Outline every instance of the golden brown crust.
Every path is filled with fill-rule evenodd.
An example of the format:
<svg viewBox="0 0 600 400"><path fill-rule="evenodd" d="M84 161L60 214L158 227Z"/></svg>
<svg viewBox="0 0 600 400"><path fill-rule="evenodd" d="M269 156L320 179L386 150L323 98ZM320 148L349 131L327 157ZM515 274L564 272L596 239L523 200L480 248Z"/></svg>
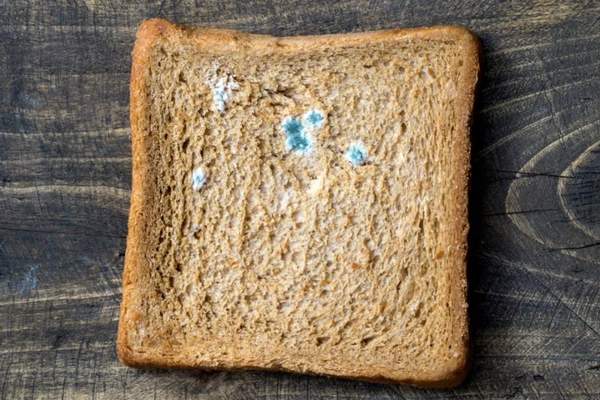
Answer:
<svg viewBox="0 0 600 400"><path fill-rule="evenodd" d="M457 342L452 345L458 355L431 373L398 374L391 371L387 374L377 371L356 375L349 375L343 371L317 370L311 372L316 373L375 382L390 382L411 384L424 387L439 388L453 387L461 383L468 371L468 325L466 307L466 268L468 221L468 192L470 168L470 152L469 127L479 69L479 43L476 37L465 28L450 26L411 29L397 29L373 32L331 35L278 38L264 35L256 35L217 29L196 29L180 27L160 19L153 19L144 22L139 28L133 54L130 95L133 163L131 205L123 281L123 295L117 343L117 355L127 365L138 367L157 367L211 369L272 369L244 360L221 361L212 365L202 362L195 363L155 353L135 352L128 343L128 325L136 322L136 316L129 308L134 297L139 274L146 261L144 257L142 221L146 218L144 214L152 192L151 180L146 179L148 174L148 124L147 120L148 96L145 77L147 73L151 49L158 39L176 40L184 36L213 51L225 53L233 51L263 54L303 50L309 51L325 47L358 45L366 42L396 40L403 37L459 42L463 49L464 59L462 64L457 111L463 112L459 117L455 155L456 187L453 213L459 221L456 232L450 232L455 245L456 268L449 272L450 290L448 301L455 311L452 315L451 329L456 333ZM397 380L385 376L400 376Z"/></svg>
<svg viewBox="0 0 600 400"><path fill-rule="evenodd" d="M132 56L132 69L130 85L130 111L133 163L131 204L129 216L127 244L123 277L123 296L121 304L117 343L117 353L119 357L126 365L136 366L139 362L139 355L133 352L127 342L127 323L131 322L128 315L128 307L134 294L135 286L131 284L136 281L143 255L141 247L143 241L140 221L144 218L143 214L145 209L144 204L150 191L147 187L149 181L146 179L148 163L147 147L145 143L147 130L145 113L147 109L147 94L144 77L147 72L146 65L150 54L150 50L157 38L168 31L173 31L173 26L165 20L156 19L147 21L140 26Z"/></svg>
<svg viewBox="0 0 600 400"><path fill-rule="evenodd" d="M479 78L480 68L479 62L481 50L479 40L468 30L459 28L457 40L463 47L464 60L462 66L459 91L460 95L457 109L463 113L458 116L459 120L458 126L463 129L455 136L459 140L454 148L456 164L455 169L459 174L456 181L455 200L453 204L455 208L454 214L458 221L462 221L455 233L456 237L457 251L455 256L457 261L455 271L449 271L449 278L451 291L450 302L451 306L455 311L452 315L452 329L460 334L454 335L459 340L453 349L460 355L450 363L440 370L439 387L454 387L461 383L468 373L470 361L467 303L467 283L466 272L469 223L468 222L468 197L470 182L470 127L477 83Z"/></svg>

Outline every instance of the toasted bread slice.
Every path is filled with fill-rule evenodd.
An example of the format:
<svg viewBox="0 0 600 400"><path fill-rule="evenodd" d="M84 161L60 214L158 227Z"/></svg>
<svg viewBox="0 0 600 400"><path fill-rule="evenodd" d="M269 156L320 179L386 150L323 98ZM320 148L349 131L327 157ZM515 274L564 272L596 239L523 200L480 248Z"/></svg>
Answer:
<svg viewBox="0 0 600 400"><path fill-rule="evenodd" d="M478 41L468 30L458 27L403 29L365 33L281 38L214 29L188 29L157 19L142 23L134 49L131 85L131 114L133 153L133 184L118 340L118 355L127 365L211 369L271 369L445 388L459 383L467 372L468 340L466 293L467 214L470 142L469 123L478 71Z"/></svg>

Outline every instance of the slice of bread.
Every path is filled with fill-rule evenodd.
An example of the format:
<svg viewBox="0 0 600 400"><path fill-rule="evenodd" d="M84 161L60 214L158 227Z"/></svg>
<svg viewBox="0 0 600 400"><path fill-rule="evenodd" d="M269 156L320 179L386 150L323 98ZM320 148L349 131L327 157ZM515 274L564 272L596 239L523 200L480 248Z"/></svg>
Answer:
<svg viewBox="0 0 600 400"><path fill-rule="evenodd" d="M467 213L470 141L468 129L478 71L478 40L467 30L457 27L406 29L354 34L280 38L213 29L186 29L162 20L149 20L140 27L133 55L131 86L131 114L133 153L133 185L117 351L123 363L134 366L281 370L437 387L456 386L466 374L468 346L466 291Z"/></svg>

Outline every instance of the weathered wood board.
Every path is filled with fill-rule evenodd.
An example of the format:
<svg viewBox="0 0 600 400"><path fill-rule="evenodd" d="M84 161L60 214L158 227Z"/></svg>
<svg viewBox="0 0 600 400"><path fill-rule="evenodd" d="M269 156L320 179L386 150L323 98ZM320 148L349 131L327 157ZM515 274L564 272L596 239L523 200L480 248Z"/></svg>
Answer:
<svg viewBox="0 0 600 400"><path fill-rule="evenodd" d="M482 1L276 1L272 0L220 1L120 1L110 0L46 1L0 0L0 399L243 399L248 398L281 399L598 399L600 394L600 1L548 0L506 2ZM128 85L131 51L137 24L151 16L161 16L181 23L218 26L279 35L330 33L437 24L462 24L479 34L484 47L484 72L473 130L472 231L470 273L470 308L473 344L473 369L465 385L453 391L428 391L393 385L378 385L331 379L258 372L208 373L140 371L124 367L116 359L114 346L117 321L129 199L131 161L128 114Z"/></svg>

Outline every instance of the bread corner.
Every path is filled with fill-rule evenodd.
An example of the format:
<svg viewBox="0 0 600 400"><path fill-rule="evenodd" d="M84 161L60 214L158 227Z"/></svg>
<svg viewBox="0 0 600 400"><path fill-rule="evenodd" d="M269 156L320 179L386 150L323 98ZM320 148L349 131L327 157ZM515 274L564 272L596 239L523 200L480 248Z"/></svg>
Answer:
<svg viewBox="0 0 600 400"><path fill-rule="evenodd" d="M434 382L432 382L431 387L436 388L441 388L450 389L459 386L466 378L470 369L470 361L468 349L463 350L457 357L452 357L439 366L438 370L434 373L433 377Z"/></svg>

